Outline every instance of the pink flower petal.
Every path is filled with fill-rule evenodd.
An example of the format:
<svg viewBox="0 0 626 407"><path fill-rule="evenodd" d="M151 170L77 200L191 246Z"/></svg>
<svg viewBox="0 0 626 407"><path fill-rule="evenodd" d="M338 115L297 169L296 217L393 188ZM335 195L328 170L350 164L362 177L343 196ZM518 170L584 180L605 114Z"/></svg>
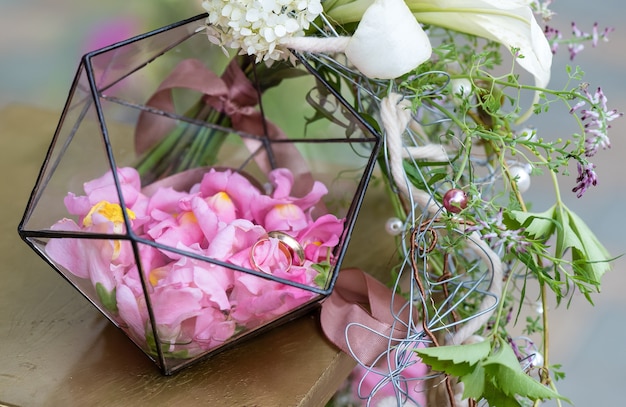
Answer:
<svg viewBox="0 0 626 407"><path fill-rule="evenodd" d="M119 198L112 173L110 171L101 177L88 182L84 184L84 189L92 205L102 201L106 201L114 203L119 203ZM128 207L132 206L140 195L141 184L138 172L134 168L126 167L117 170L120 186L125 202Z"/></svg>
<svg viewBox="0 0 626 407"><path fill-rule="evenodd" d="M210 308L205 308L201 314L196 317L195 326L195 331L193 335L193 339L201 343L205 349L210 349L221 345L229 339L235 334L236 325L235 321L227 320L225 314L216 309Z"/></svg>
<svg viewBox="0 0 626 407"><path fill-rule="evenodd" d="M200 304L202 297L201 289L189 287L177 287L168 286L155 290L151 297L155 320L158 326L168 326L170 329L178 327L184 320L195 316L199 314L202 308Z"/></svg>
<svg viewBox="0 0 626 407"><path fill-rule="evenodd" d="M127 286L121 283L116 290L116 298L119 316L139 338L145 338L147 317L147 313L144 305L140 308L138 301L144 302L142 297L137 298L131 289Z"/></svg>
<svg viewBox="0 0 626 407"><path fill-rule="evenodd" d="M227 292L232 288L232 271L216 265L212 265L207 263L205 268L198 264L194 267L193 282L206 296L208 300L215 304L222 310L229 310L231 307Z"/></svg>
<svg viewBox="0 0 626 407"><path fill-rule="evenodd" d="M219 171L211 169L203 178L200 184L200 191L203 197L211 197L218 193L223 192L232 200L237 210L237 216L242 219L252 219L252 211L251 209L255 202L261 194L258 188L251 183L247 178L240 174L231 170Z"/></svg>
<svg viewBox="0 0 626 407"><path fill-rule="evenodd" d="M278 230L287 232L296 233L307 227L309 220L308 216L305 213L300 207L294 204L289 203L287 204L279 204L273 207L266 215L263 224L267 231L271 231Z"/></svg>

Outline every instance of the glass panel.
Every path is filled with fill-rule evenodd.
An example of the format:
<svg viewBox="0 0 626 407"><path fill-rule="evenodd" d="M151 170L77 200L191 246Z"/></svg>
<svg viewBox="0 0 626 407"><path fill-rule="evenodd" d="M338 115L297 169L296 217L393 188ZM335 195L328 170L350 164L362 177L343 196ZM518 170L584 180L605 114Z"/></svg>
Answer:
<svg viewBox="0 0 626 407"><path fill-rule="evenodd" d="M56 134L37 187L31 212L24 228L32 230L48 230L59 220L69 217L78 225L84 225L92 220L86 219L96 204L119 203L119 196L111 178L107 180L101 177L111 170L107 149L102 134L99 119L92 99L85 93L86 73L81 69L70 100ZM118 229L106 231L100 229L98 233L122 233Z"/></svg>

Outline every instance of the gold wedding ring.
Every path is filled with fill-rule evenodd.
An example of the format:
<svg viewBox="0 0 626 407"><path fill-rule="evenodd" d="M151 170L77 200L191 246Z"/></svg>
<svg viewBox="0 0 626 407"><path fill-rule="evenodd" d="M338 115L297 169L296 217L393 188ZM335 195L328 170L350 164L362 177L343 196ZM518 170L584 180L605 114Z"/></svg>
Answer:
<svg viewBox="0 0 626 407"><path fill-rule="evenodd" d="M301 266L304 262L305 257L304 250L297 240L286 233L278 231L271 231L255 242L250 251L250 262L254 269L271 275L271 270L264 269L257 261L255 255L257 247L262 244L269 241L270 237L278 240L278 248L281 252L286 257L288 265L284 272L288 272L292 265Z"/></svg>
<svg viewBox="0 0 626 407"><path fill-rule="evenodd" d="M272 274L272 271L268 269L265 269L260 265L258 263L255 256L255 252L258 246L264 243L269 242L269 236L266 235L255 242L251 249L250 254L250 262L254 269L258 271L268 274ZM288 247L283 244L279 243L278 248L283 254L287 260L287 266L284 272L288 272L291 267L293 263L293 257Z"/></svg>
<svg viewBox="0 0 626 407"><path fill-rule="evenodd" d="M275 238L279 241L279 245L282 244L286 246L291 253L292 259L296 266L300 266L304 264L305 257L304 250L298 241L294 238L286 233L278 231L271 231L266 234L270 237Z"/></svg>

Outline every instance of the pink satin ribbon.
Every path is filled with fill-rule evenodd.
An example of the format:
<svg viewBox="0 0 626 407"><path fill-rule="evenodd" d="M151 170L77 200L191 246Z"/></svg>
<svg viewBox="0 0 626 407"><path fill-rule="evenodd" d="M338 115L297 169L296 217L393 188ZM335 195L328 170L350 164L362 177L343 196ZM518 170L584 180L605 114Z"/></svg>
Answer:
<svg viewBox="0 0 626 407"><path fill-rule="evenodd" d="M259 102L257 90L240 68L235 59L229 64L220 78L200 61L195 59L185 59L179 63L147 101L146 106L166 112L175 112L172 90L177 89L187 89L201 93L206 104L230 117L233 128L237 131L273 140L286 140L287 138L283 131L264 117L256 107ZM297 148L291 143L273 143L271 148L274 167L285 167L291 170L296 180L293 192L297 197L300 192L310 190L313 184L313 177ZM138 153L143 153L160 141L173 129L175 123L172 119L158 115L142 112L136 126L135 146ZM251 153L257 153L254 158L261 170L267 173L273 168L265 149L258 151L264 141L244 136L243 141Z"/></svg>
<svg viewBox="0 0 626 407"><path fill-rule="evenodd" d="M405 300L376 279L359 269L353 268L340 271L333 292L323 301L321 309L321 323L322 329L327 338L343 351L351 355L366 365L370 365L375 362L380 355L386 352L390 343L389 338L406 339L407 330L406 325L409 315L409 309ZM398 318L405 323L397 323Z"/></svg>

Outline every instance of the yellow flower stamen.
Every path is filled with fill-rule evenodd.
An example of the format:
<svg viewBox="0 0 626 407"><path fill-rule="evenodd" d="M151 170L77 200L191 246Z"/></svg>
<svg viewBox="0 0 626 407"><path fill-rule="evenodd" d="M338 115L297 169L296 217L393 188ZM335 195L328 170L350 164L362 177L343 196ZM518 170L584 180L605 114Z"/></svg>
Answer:
<svg viewBox="0 0 626 407"><path fill-rule="evenodd" d="M160 267L158 268L152 269L149 273L149 281L152 286L155 287L161 279L162 279L167 275L167 271L164 267Z"/></svg>
<svg viewBox="0 0 626 407"><path fill-rule="evenodd" d="M177 216L178 219L180 224L196 223L198 222L197 218L193 212L183 212Z"/></svg>
<svg viewBox="0 0 626 407"><path fill-rule="evenodd" d="M294 204L289 203L287 204L277 204L274 208L279 212L282 217L289 219L296 217L299 215L298 206Z"/></svg>
<svg viewBox="0 0 626 407"><path fill-rule="evenodd" d="M97 214L103 217L111 222L115 224L122 224L124 220L121 207L119 204L111 203L107 201L100 201L93 206L85 217L82 222L84 227L88 227L93 225L93 215ZM131 209L126 209L127 215L131 220L136 218L135 214Z"/></svg>

